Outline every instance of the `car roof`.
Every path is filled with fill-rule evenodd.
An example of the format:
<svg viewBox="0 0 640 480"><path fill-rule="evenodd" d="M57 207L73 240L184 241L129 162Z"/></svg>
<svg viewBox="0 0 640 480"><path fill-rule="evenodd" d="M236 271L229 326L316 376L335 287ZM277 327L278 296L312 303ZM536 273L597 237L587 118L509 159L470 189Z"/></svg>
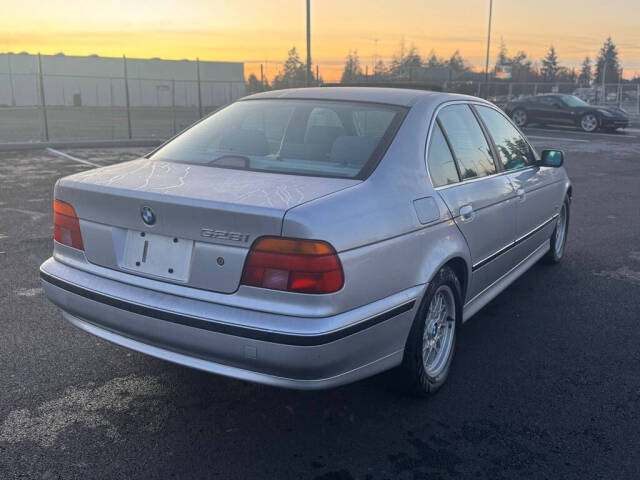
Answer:
<svg viewBox="0 0 640 480"><path fill-rule="evenodd" d="M351 101L379 103L411 107L419 101L427 98L434 101L440 101L470 99L479 100L469 96L424 90L399 88L377 87L311 87L307 88L300 88L269 91L251 95L242 99L243 100L276 98L299 99L332 100Z"/></svg>

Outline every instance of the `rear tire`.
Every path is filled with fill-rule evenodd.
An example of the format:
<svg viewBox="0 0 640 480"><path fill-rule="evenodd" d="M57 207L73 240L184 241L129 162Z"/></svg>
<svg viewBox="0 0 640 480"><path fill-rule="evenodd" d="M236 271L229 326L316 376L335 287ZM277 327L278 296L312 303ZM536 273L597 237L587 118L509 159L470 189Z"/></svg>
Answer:
<svg viewBox="0 0 640 480"><path fill-rule="evenodd" d="M569 223L570 204L568 196L567 198L566 196L562 206L553 232L550 238L550 249L543 258L543 262L551 265L559 263L563 258L566 245Z"/></svg>
<svg viewBox="0 0 640 480"><path fill-rule="evenodd" d="M420 396L427 396L433 393L442 386L448 376L455 350L456 337L458 333L462 318L462 296L460 283L454 271L450 267L446 266L440 270L429 284L413 323L405 349L401 372L403 385L410 393Z"/></svg>
<svg viewBox="0 0 640 480"><path fill-rule="evenodd" d="M512 112L511 117L515 124L520 128L522 128L526 126L528 122L528 116L526 111L522 108L517 108Z"/></svg>

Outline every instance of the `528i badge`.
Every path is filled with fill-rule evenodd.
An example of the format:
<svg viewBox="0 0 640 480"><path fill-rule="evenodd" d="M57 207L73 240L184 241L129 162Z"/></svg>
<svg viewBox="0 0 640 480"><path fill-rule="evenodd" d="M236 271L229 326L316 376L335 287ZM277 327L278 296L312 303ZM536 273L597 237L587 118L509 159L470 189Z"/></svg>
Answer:
<svg viewBox="0 0 640 480"><path fill-rule="evenodd" d="M207 228L202 228L200 235L206 238L212 238L222 240L226 240L247 243L250 235L242 233L234 232L230 232L222 230Z"/></svg>

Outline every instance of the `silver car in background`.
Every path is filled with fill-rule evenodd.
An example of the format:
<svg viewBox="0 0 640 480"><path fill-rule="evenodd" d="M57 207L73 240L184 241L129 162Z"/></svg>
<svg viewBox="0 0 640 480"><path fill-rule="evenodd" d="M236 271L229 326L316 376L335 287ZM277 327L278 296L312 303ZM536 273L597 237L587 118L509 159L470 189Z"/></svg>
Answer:
<svg viewBox="0 0 640 480"><path fill-rule="evenodd" d="M250 96L215 113L141 159L71 175L56 182L54 196L54 254L40 268L46 295L72 324L113 343L183 365L246 380L299 389L320 389L348 383L397 366L398 378L420 395L435 391L448 376L460 326L540 259L557 264L564 254L572 189L563 166L563 152L550 150L537 154L524 136L496 106L474 97L413 90L339 87L276 91Z"/></svg>

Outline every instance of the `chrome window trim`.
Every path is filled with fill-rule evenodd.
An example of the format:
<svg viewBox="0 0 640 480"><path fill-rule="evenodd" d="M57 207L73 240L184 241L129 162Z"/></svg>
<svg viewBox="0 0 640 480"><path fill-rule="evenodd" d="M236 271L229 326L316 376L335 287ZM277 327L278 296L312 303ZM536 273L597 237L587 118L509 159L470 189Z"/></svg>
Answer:
<svg viewBox="0 0 640 480"><path fill-rule="evenodd" d="M500 176L506 174L523 171L529 169L537 168L537 165L530 165L507 171L503 170L490 175L463 180L445 185L435 186L430 174L428 159L428 153L434 127L439 112L444 108L451 105L459 104L484 106L493 109L502 115L521 134L532 151L537 161L538 154L529 141L525 134L513 123L509 117L496 106L488 102L477 100L453 100L444 102L438 105L431 116L425 146L424 158L427 175L432 186L436 191L458 186L464 183L469 183ZM489 138L493 141L493 137Z"/></svg>

